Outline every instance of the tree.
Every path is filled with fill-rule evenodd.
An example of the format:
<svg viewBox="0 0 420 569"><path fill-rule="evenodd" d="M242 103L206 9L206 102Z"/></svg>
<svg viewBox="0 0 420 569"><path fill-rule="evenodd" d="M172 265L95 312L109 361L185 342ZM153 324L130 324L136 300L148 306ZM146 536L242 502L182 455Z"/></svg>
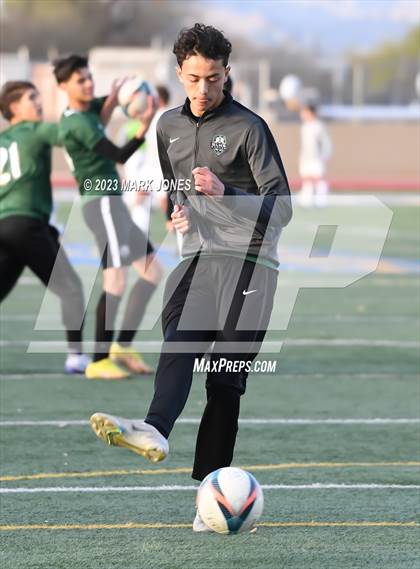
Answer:
<svg viewBox="0 0 420 569"><path fill-rule="evenodd" d="M154 36L158 34L163 37L175 37L176 33L185 23L185 14L188 14L189 21L196 16L195 6L191 2L162 0L5 0L3 13L1 17L1 47L3 51L15 51L22 45L27 45L32 57L45 59L49 49L53 47L61 53L72 51L85 52L97 45L142 46L149 45Z"/></svg>
<svg viewBox="0 0 420 569"><path fill-rule="evenodd" d="M396 103L403 104L412 101L415 96L414 81L420 66L420 26L414 28L399 42L385 42L366 55L356 55L352 56L352 63L360 63L364 70L366 94L366 100L370 102Z"/></svg>

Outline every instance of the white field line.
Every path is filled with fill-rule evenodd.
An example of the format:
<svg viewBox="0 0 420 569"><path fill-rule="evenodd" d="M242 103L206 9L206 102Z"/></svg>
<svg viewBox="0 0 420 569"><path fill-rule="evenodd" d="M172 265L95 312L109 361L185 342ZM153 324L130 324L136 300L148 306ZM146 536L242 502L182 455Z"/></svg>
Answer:
<svg viewBox="0 0 420 569"><path fill-rule="evenodd" d="M419 196L415 193L410 194L408 193L389 193L388 195L385 193L379 193L374 195L385 204L398 205L403 205L408 206L406 205L420 206L420 200Z"/></svg>
<svg viewBox="0 0 420 569"><path fill-rule="evenodd" d="M318 419L296 418L250 418L246 419L239 419L239 424L246 425L397 425L412 424L416 425L420 424L420 418L332 418ZM60 428L78 426L85 426L89 425L89 421L85 420L6 420L0 422L0 427L56 427ZM200 424L200 418L181 418L176 422L179 424Z"/></svg>
<svg viewBox="0 0 420 569"><path fill-rule="evenodd" d="M319 315L309 316L292 316L292 321L306 324L311 323L329 323L333 324L342 323L351 323L355 322L360 323L379 323L383 324L388 322L393 323L404 323L410 321L417 321L418 317L415 315L398 316L394 315L375 316L369 315L345 315L334 314L323 316ZM31 314L6 314L0 315L0 322L30 322L35 321L38 317L37 313ZM57 322L57 314L52 314L47 318L43 316L43 322Z"/></svg>
<svg viewBox="0 0 420 569"><path fill-rule="evenodd" d="M375 339L349 338L323 339L303 338L301 339L289 339L274 341L265 341L262 346L260 352L262 353L267 352L272 353L280 351L282 346L299 348L312 347L339 347L350 348L354 347L373 348L389 348L420 349L420 342L416 341L406 341ZM0 340L0 348L26 347L28 353L67 353L67 343L63 341L42 341L20 340ZM160 352L162 345L162 341L140 341L134 343L133 347L144 353L155 353ZM181 352L185 348L185 344L181 342L179 343L171 343L170 352ZM95 348L94 342L86 341L84 347L86 353L93 353Z"/></svg>
<svg viewBox="0 0 420 569"><path fill-rule="evenodd" d="M34 321L38 318L39 314L4 314L0 316L0 322L30 322ZM47 317L43 313L42 319L43 323L46 322L57 322L57 315L51 314L52 315ZM60 316L58 316L58 321L60 321Z"/></svg>
<svg viewBox="0 0 420 569"><path fill-rule="evenodd" d="M70 376L64 373L64 371L54 373L48 372L44 373L40 372L34 373L29 372L27 373L15 373L7 374L0 375L0 381L9 381L24 380L47 379L67 379L70 377L73 381L76 377L72 375ZM81 379L85 376L80 375Z"/></svg>
<svg viewBox="0 0 420 569"><path fill-rule="evenodd" d="M330 205L339 206L347 206L361 207L365 208L368 204L371 207L372 203L370 199L372 195L385 204L389 204L403 206L419 206L420 202L419 198L415 192L404 192L400 193L394 192L379 192L374 189L368 194L362 195L358 193L353 193L349 192L345 194L330 194L328 198ZM72 190L64 189L57 192L58 198L58 203L74 203L74 191Z"/></svg>
<svg viewBox="0 0 420 569"><path fill-rule="evenodd" d="M344 194L335 194L333 193L328 196L331 204L338 205L351 205L363 207L371 203L370 198L372 195L385 204L402 205L407 205L420 206L420 199L415 192L381 192L376 189L372 189L368 194L353 193L349 191ZM55 193L55 198L58 203L73 203L75 199L75 190L63 188Z"/></svg>
<svg viewBox="0 0 420 569"><path fill-rule="evenodd" d="M294 339L290 340L285 340L284 343L286 346L301 347L305 347L309 346L320 347L338 346L343 347L388 347L411 348L416 349L420 348L420 342L414 341L375 340L364 339Z"/></svg>
<svg viewBox="0 0 420 569"><path fill-rule="evenodd" d="M308 379L312 380L317 379L328 379L332 377L336 380L351 379L392 379L406 377L417 377L417 373L408 373L403 373L331 373L327 374L321 373L287 373L276 376L282 380L289 380ZM66 374L64 372L38 372L14 373L0 374L0 381L30 380L45 379L66 379L74 382L77 377L73 375ZM80 375L78 377L84 381L84 376ZM267 374L267 377L272 377L273 374Z"/></svg>
<svg viewBox="0 0 420 569"><path fill-rule="evenodd" d="M0 488L0 494L50 493L97 493L120 492L169 492L192 491L197 490L198 486L192 485L161 485L159 486L120 486L70 487L41 487L27 488L23 487L11 488ZM263 490L390 490L394 489L403 490L420 490L420 485L382 484L332 484L314 483L316 484L292 485L280 484L262 485Z"/></svg>

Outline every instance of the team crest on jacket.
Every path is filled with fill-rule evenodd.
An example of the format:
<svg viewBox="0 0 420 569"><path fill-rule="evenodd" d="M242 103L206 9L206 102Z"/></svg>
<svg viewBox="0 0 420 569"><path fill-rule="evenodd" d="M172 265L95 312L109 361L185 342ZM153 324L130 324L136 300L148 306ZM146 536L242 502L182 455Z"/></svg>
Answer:
<svg viewBox="0 0 420 569"><path fill-rule="evenodd" d="M220 156L227 148L226 138L225 135L220 134L216 134L213 138L211 143L211 147L214 152L216 156Z"/></svg>

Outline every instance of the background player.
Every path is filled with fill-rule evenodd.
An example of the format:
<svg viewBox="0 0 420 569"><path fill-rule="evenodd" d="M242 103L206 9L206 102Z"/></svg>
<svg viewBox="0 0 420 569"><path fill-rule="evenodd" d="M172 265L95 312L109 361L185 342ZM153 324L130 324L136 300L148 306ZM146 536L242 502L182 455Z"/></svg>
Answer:
<svg viewBox="0 0 420 569"><path fill-rule="evenodd" d="M3 87L0 94L0 110L5 119L10 122L10 127L0 133L0 156L2 165L0 179L0 302L4 300L16 284L25 267L29 267L34 274L60 298L63 323L66 329L69 353L65 363L65 372L70 373L83 373L90 360L82 352L82 330L84 315L84 301L81 281L71 265L64 250L60 245L58 231L49 222L52 210L51 165L51 147L58 144L58 129L56 124L43 122L41 99L36 87L28 81L9 81Z"/></svg>
<svg viewBox="0 0 420 569"><path fill-rule="evenodd" d="M299 170L302 181L302 186L298 198L300 205L307 207L314 205L321 207L327 205L327 197L329 189L325 176L326 164L331 155L332 147L330 138L325 126L318 116L316 106L312 104L304 104L300 111L300 116L302 121L301 132L301 146L299 164Z"/></svg>
<svg viewBox="0 0 420 569"><path fill-rule="evenodd" d="M168 437L187 400L192 381L194 361L214 343L211 359L217 369L206 374L207 402L199 428L192 477L200 481L211 471L231 464L238 428L240 398L245 392L249 366L257 354L269 322L277 280L277 243L281 229L291 218L290 191L279 153L266 123L258 116L232 99L230 94L223 90L229 71L230 42L215 28L198 24L181 32L173 48L178 64L177 72L187 95L186 104L164 113L158 124L158 149L164 177L179 180L192 175L195 183L190 192L176 191L170 194L175 206L172 217L175 228L183 234L183 260L170 276L166 285L162 322L165 340L155 379L155 393L144 423L97 413L91 417L91 424L97 435L110 444L126 447L156 463L168 454ZM184 350L171 354L171 342L183 343ZM199 531L205 529L197 514L193 529ZM222 358L231 365L221 370ZM200 344L198 348L191 347L192 342Z"/></svg>
<svg viewBox="0 0 420 569"><path fill-rule="evenodd" d="M170 97L169 89L160 84L156 88L157 96L157 111L145 136L145 142L126 162L124 166L124 174L126 179L152 181L146 192L127 192L124 196L124 200L129 208L134 221L146 234L149 229L151 208L157 204L166 215L168 204L168 193L161 190L162 174L160 166L157 146L156 127L159 118L168 108ZM139 120L133 119L125 123L122 128L121 143L125 144L129 139L133 137L140 125ZM172 231L172 224L169 218L167 228Z"/></svg>
<svg viewBox="0 0 420 569"><path fill-rule="evenodd" d="M60 136L73 165L83 202L83 215L88 226L94 235L102 258L103 274L103 292L98 302L96 314L96 343L94 361L86 368L86 377L94 379L122 379L128 376L130 371L136 373L151 373L151 369L143 360L141 356L131 345L149 300L162 276L162 268L153 255L153 247L145 235L133 222L121 196L120 182L115 163L124 163L141 145L155 113L155 104L153 98L149 97L147 111L141 116L141 123L135 135L121 148L116 146L106 137L104 128L117 104L119 85L114 83L111 94L106 98L94 98L94 82L88 66L87 58L75 55L55 61L54 73L59 86L68 95L68 106L60 119ZM116 342L111 345L117 312L127 281L127 268L131 264L140 276L130 292L121 328ZM118 365L123 364L129 371Z"/></svg>

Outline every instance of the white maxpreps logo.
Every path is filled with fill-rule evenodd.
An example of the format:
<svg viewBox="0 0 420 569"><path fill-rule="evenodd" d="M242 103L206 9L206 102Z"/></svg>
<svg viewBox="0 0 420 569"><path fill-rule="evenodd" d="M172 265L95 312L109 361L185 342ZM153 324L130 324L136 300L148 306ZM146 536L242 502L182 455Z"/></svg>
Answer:
<svg viewBox="0 0 420 569"><path fill-rule="evenodd" d="M180 137L175 137L177 138L169 138L169 143L171 144L177 141L177 139L178 141Z"/></svg>
<svg viewBox="0 0 420 569"><path fill-rule="evenodd" d="M344 289L364 276L377 270L378 264L392 219L393 211L374 195L358 196L361 206L353 209L349 212L348 204L349 196L342 196L338 207L315 209L311 212L311 225L307 224L307 213L296 208L294 224L299 230L286 231L282 237L282 247L284 251L296 251L296 262L301 269L291 272L291 279L280 279L274 302L277 311L271 322L270 330L286 330L300 290L315 287L322 291L324 286ZM60 310L56 310L56 299L51 290L47 288L39 311L34 329L35 333L43 330L56 331L62 329ZM67 216L64 233L61 239L62 247L71 246L84 223L82 213L83 200L74 200ZM337 228L327 257L314 257L312 253L316 234L313 229L324 225L333 225ZM159 316L154 310L154 305L143 320L140 329L143 333L151 331L157 324ZM40 341L34 336L27 348L28 353L47 353L51 348L51 342ZM371 230L369 248L363 247L356 241L349 239L349 231L366 232L366 226ZM92 294L99 267L91 271L83 271L81 275L85 290ZM356 257L351 271L342 271L343 263L343 251ZM235 328L242 331L248 328L247 311ZM171 246L172 234L168 233L160 245L161 250ZM176 348L180 352L191 353L191 344L187 342ZM11 158L4 151L0 153L0 173L4 172L2 159ZM146 345L151 352L155 342L142 341L142 350ZM54 267L50 282L59 277L56 272L59 268L57 263ZM276 347L264 348L271 353L279 351L281 346L276 343ZM88 231L86 246L93 247L94 243ZM154 268L155 258L147 269L147 273ZM178 285L181 274L181 270L173 284ZM64 343L60 349L64 354L68 348ZM243 289L246 297L249 292L254 289ZM238 347L241 354L244 349L243 345ZM83 314L77 324L82 325ZM314 272L320 276L314 280ZM143 248L146 255L146 241ZM236 277L238 282L240 277L240 272ZM202 322L202 327L206 328L206 323ZM249 285L258 283L250 281Z"/></svg>
<svg viewBox="0 0 420 569"><path fill-rule="evenodd" d="M220 156L227 148L227 144L225 135L219 134L218 134L213 137L211 144L211 147L214 152L216 156Z"/></svg>
<svg viewBox="0 0 420 569"><path fill-rule="evenodd" d="M255 288L255 290L247 291L244 289L242 294L245 296L253 293L257 291Z"/></svg>

